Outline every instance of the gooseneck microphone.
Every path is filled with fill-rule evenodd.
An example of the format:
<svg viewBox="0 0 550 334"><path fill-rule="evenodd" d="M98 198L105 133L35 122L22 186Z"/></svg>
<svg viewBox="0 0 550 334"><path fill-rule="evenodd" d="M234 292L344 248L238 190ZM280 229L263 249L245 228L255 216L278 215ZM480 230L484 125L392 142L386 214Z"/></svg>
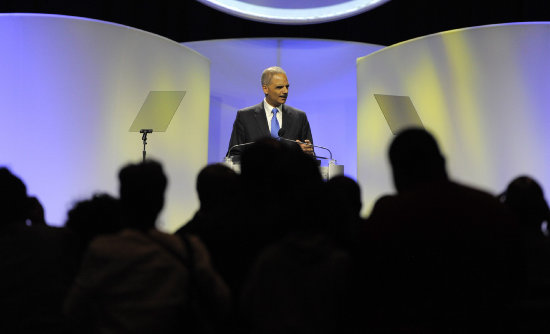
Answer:
<svg viewBox="0 0 550 334"><path fill-rule="evenodd" d="M256 143L254 142L248 142L246 143L238 144L231 146L227 153L225 157L225 159L229 158L230 154L232 150L238 147L250 145Z"/></svg>
<svg viewBox="0 0 550 334"><path fill-rule="evenodd" d="M278 138L287 141L297 144L301 143L302 144L311 146L323 149L328 151L330 155L330 160L334 160L332 158L332 154L330 150L328 148L316 145L309 143L301 142L297 142L293 140L289 139L283 137L286 131L286 129L282 128L278 131ZM328 158L317 156L314 157L317 158L326 159Z"/></svg>

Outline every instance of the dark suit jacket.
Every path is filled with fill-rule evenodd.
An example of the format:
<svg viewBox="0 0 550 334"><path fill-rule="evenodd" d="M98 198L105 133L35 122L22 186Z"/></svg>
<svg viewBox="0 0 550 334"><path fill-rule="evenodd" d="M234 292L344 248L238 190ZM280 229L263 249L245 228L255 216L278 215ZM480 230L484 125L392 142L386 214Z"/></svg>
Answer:
<svg viewBox="0 0 550 334"><path fill-rule="evenodd" d="M234 145L247 143L256 141L262 138L271 137L264 108L263 100L260 104L239 110L235 119L228 149L231 149ZM298 140L303 141L307 139L313 142L310 126L305 112L287 105L282 105L282 109L283 129L285 129L284 138L292 140ZM230 155L238 155L242 152L241 147L237 147L232 150Z"/></svg>

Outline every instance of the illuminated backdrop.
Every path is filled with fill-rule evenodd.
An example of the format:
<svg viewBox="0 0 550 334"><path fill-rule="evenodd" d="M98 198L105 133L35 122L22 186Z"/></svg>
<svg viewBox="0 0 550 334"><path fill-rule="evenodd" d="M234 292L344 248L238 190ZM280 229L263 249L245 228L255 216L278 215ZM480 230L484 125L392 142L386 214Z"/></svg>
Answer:
<svg viewBox="0 0 550 334"><path fill-rule="evenodd" d="M147 146L148 156L162 161L170 182L164 214L159 228L172 231L193 215L198 206L194 187L196 174L207 162L209 84L209 61L187 47L157 35L120 25L81 18L33 14L0 14L0 125L0 165L5 165L24 180L30 193L36 195L44 203L48 222L58 226L65 221L66 213L74 201L90 197L93 192L105 191L118 196L117 173L122 164L141 161L142 148L141 134L127 132L150 90L183 90L187 92L166 133L150 133Z"/></svg>
<svg viewBox="0 0 550 334"><path fill-rule="evenodd" d="M548 97L550 90L550 23L528 23L485 26L444 32L404 42L381 50L358 60L358 179L362 187L367 212L379 194L394 192L386 153L393 136L372 94L404 95L410 97L425 127L435 134L447 159L447 164L451 177L496 193L502 192L511 179L521 174L528 174L539 180L545 189L550 189L550 148L550 101Z"/></svg>
<svg viewBox="0 0 550 334"><path fill-rule="evenodd" d="M287 70L291 86L288 103L308 112L316 144L331 148L338 162L345 165L347 175L357 178L362 188L366 214L379 194L393 192L386 155L387 147L393 136L372 94L404 95L410 96L424 125L436 135L446 156L451 177L499 193L512 178L520 174L529 174L540 180L545 190L550 188L549 172L550 154L549 114L550 66L546 58L550 51L550 23L497 25L449 31L405 42L389 47L340 41L280 38L202 41L179 44L162 37L125 26L82 18L33 14L0 14L0 44L2 48L0 74L0 165L6 165L26 182L30 193L38 196L46 208L47 221L60 226L73 202L102 190L117 195L117 171L124 163L141 160L141 135L127 131L150 90L183 90L187 92L167 131L149 135L148 155L163 162L170 179L168 199L160 228L171 232L189 218L198 207L194 186L196 174L208 162L220 162L225 154L236 110L259 102L263 99L258 76L265 67L279 65Z"/></svg>

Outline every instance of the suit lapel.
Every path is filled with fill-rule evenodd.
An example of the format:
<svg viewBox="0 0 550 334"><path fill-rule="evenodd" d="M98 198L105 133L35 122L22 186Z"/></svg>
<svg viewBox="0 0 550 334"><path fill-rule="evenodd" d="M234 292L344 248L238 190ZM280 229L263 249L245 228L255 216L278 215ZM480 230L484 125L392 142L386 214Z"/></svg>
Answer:
<svg viewBox="0 0 550 334"><path fill-rule="evenodd" d="M254 113L255 120L259 129L263 136L270 136L269 126L268 125L263 104L263 102L256 106Z"/></svg>
<svg viewBox="0 0 550 334"><path fill-rule="evenodd" d="M291 130L292 125L296 123L294 120L295 114L290 110L283 104L282 109L282 119L283 127L285 128L285 132L287 135L291 133L292 129Z"/></svg>

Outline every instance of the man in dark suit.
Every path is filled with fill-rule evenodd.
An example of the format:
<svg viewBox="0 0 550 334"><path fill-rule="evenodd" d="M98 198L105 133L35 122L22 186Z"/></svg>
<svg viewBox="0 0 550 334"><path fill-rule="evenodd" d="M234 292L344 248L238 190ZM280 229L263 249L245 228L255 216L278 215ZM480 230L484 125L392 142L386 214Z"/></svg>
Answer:
<svg viewBox="0 0 550 334"><path fill-rule="evenodd" d="M263 71L261 79L262 88L265 96L264 100L257 105L238 110L229 144L230 155L240 155L243 147L234 147L235 145L253 142L265 137L279 137L279 129L284 129L283 138L296 141L303 151L309 154L313 155L312 136L309 123L305 112L295 108L285 105L288 95L289 83L285 72L282 68L274 66L268 68Z"/></svg>

